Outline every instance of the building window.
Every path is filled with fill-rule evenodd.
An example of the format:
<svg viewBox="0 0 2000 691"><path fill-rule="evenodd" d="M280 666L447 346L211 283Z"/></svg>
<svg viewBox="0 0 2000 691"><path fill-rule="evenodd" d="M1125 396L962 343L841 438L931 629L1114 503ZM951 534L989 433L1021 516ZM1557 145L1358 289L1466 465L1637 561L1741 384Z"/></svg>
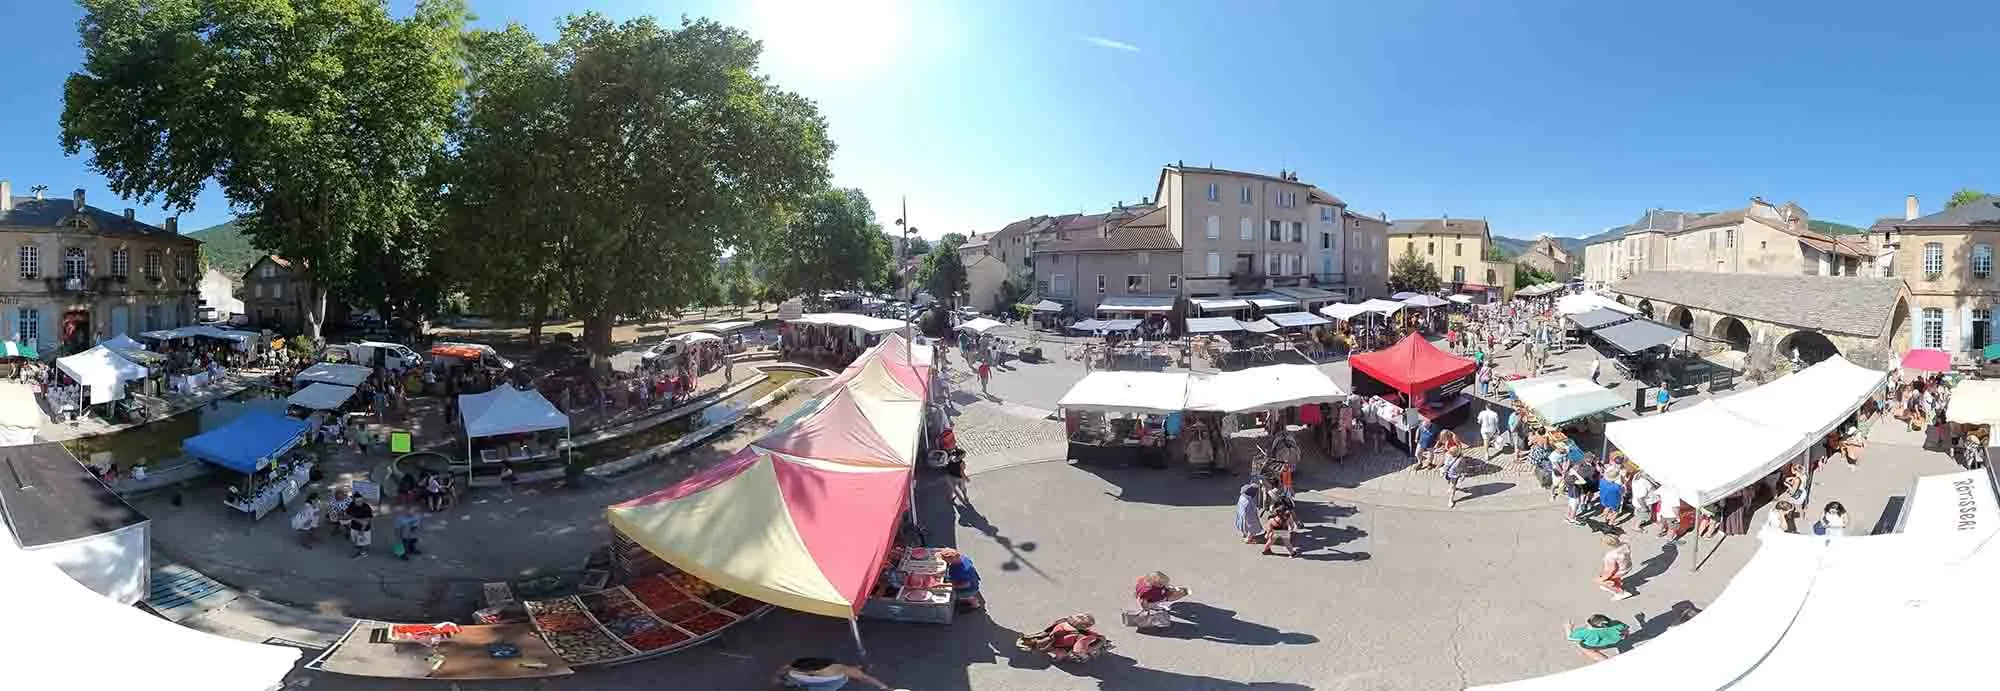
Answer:
<svg viewBox="0 0 2000 691"><path fill-rule="evenodd" d="M1096 277L1096 281L1097 293L1101 295L1107 293L1107 287L1106 276L1102 274L1098 274Z"/></svg>
<svg viewBox="0 0 2000 691"><path fill-rule="evenodd" d="M1141 295L1146 294L1145 275L1127 275L1125 290L1126 294Z"/></svg>
<svg viewBox="0 0 2000 691"><path fill-rule="evenodd" d="M268 261L259 266L259 276L263 278L274 278L278 276L278 267L273 263Z"/></svg>
<svg viewBox="0 0 2000 691"><path fill-rule="evenodd" d="M64 249L64 278L77 278L86 277L88 270L88 261L87 256L83 249L78 247L69 247Z"/></svg>
<svg viewBox="0 0 2000 691"><path fill-rule="evenodd" d="M39 255L38 248L32 245L22 245L18 251L19 277L23 280L33 280L39 278Z"/></svg>
<svg viewBox="0 0 2000 691"><path fill-rule="evenodd" d="M271 285L273 299L283 299L285 282L277 282L272 284Z"/></svg>
<svg viewBox="0 0 2000 691"><path fill-rule="evenodd" d="M160 320L160 311L158 305L148 305L144 307L142 315L142 330L148 331L162 328L165 326Z"/></svg>
<svg viewBox="0 0 2000 691"><path fill-rule="evenodd" d="M1269 275L1280 275L1282 268L1280 255L1276 253L1266 253L1265 273Z"/></svg>
<svg viewBox="0 0 2000 691"><path fill-rule="evenodd" d="M1329 232L1323 231L1319 234L1320 240L1320 249L1325 250L1331 250L1331 239L1334 235Z"/></svg>
<svg viewBox="0 0 2000 691"><path fill-rule="evenodd" d="M1465 281L1465 267L1461 266L1455 266L1453 269L1453 273L1452 282L1458 284L1463 284Z"/></svg>
<svg viewBox="0 0 2000 691"><path fill-rule="evenodd" d="M30 308L19 308L17 314L15 334L20 342L34 344L40 343L39 336L40 317L38 309Z"/></svg>
<svg viewBox="0 0 2000 691"><path fill-rule="evenodd" d="M185 280L191 276L191 257L186 253L182 253L177 255L175 264L176 268L176 277Z"/></svg>
<svg viewBox="0 0 2000 691"><path fill-rule="evenodd" d="M123 248L113 249L110 255L110 269L111 275L122 277L129 275L129 250Z"/></svg>
<svg viewBox="0 0 2000 691"><path fill-rule="evenodd" d="M1051 294L1049 281L1045 280L1038 280L1036 283L1036 290L1038 294L1045 295Z"/></svg>
<svg viewBox="0 0 2000 691"><path fill-rule="evenodd" d="M1944 267L1944 255L1942 243L1937 242L1925 243L1923 250L1923 269L1928 278L1935 278L1943 273Z"/></svg>
<svg viewBox="0 0 2000 691"><path fill-rule="evenodd" d="M1455 252L1454 256L1463 257L1463 242L1461 241L1459 242L1455 242Z"/></svg>
<svg viewBox="0 0 2000 691"><path fill-rule="evenodd" d="M1239 202L1243 204L1250 204L1253 200L1253 195L1251 186L1247 185L1240 186Z"/></svg>
<svg viewBox="0 0 2000 691"><path fill-rule="evenodd" d="M1944 310L1940 308L1923 308L1922 313L1922 347L1932 349L1942 350L1944 346Z"/></svg>
<svg viewBox="0 0 2000 691"><path fill-rule="evenodd" d="M1211 215L1206 218L1206 230L1205 235L1207 239L1219 239L1219 216Z"/></svg>
<svg viewBox="0 0 2000 691"><path fill-rule="evenodd" d="M1994 333L1992 329L1992 313L1990 309L1976 309L1971 309L1971 333L1966 335L1970 340L1969 349L1976 350L1981 349L1994 341Z"/></svg>
<svg viewBox="0 0 2000 691"><path fill-rule="evenodd" d="M1496 271L1492 269L1487 269L1485 272L1485 284L1489 287L1498 287Z"/></svg>
<svg viewBox="0 0 2000 691"><path fill-rule="evenodd" d="M1293 221L1291 224L1291 236L1290 241L1298 243L1303 243L1305 238L1304 233L1304 225L1303 221Z"/></svg>
<svg viewBox="0 0 2000 691"><path fill-rule="evenodd" d="M1975 277L1981 279L1989 278L1992 274L1993 268L1993 247L1989 244L1981 243L1974 246L1972 256L1972 266Z"/></svg>
<svg viewBox="0 0 2000 691"><path fill-rule="evenodd" d="M1724 232L1724 249L1733 249L1734 245L1734 229L1726 229Z"/></svg>
<svg viewBox="0 0 2000 691"><path fill-rule="evenodd" d="M1067 276L1062 274L1054 274L1052 277L1052 288L1051 293L1057 296L1067 297L1071 295L1071 286Z"/></svg>
<svg viewBox="0 0 2000 691"><path fill-rule="evenodd" d="M145 253L143 270L146 277L156 279L161 277L162 256L159 250L149 250Z"/></svg>
<svg viewBox="0 0 2000 691"><path fill-rule="evenodd" d="M265 285L262 283L255 283L253 286L253 297L259 299L263 298L265 293L264 289Z"/></svg>
<svg viewBox="0 0 2000 691"><path fill-rule="evenodd" d="M1207 186L1206 195L1207 200L1211 202L1215 202L1219 200L1219 185L1216 183L1211 183Z"/></svg>
<svg viewBox="0 0 2000 691"><path fill-rule="evenodd" d="M1276 220L1270 220L1268 223L1267 240L1271 242L1282 242L1284 230L1282 221Z"/></svg>
<svg viewBox="0 0 2000 691"><path fill-rule="evenodd" d="M1178 274L1169 274L1168 277L1167 287L1170 292L1179 291L1181 287L1181 276ZM1211 254L1211 257L1216 256Z"/></svg>
<svg viewBox="0 0 2000 691"><path fill-rule="evenodd" d="M1320 216L1322 224L1329 224L1333 222L1333 207L1322 207L1320 210Z"/></svg>
<svg viewBox="0 0 2000 691"><path fill-rule="evenodd" d="M1436 244L1433 240L1432 242L1427 242L1427 255L1436 255Z"/></svg>
<svg viewBox="0 0 2000 691"><path fill-rule="evenodd" d="M1210 276L1217 276L1221 274L1220 265L1220 253L1211 252L1206 255L1205 271L1203 275Z"/></svg>

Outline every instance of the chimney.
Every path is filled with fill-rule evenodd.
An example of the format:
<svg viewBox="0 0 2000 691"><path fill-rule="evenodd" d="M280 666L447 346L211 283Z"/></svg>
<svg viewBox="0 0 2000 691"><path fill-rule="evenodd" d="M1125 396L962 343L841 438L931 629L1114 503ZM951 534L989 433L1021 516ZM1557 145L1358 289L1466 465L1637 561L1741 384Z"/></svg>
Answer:
<svg viewBox="0 0 2000 691"><path fill-rule="evenodd" d="M1684 231L1685 229L1686 214L1677 214L1676 219L1676 231Z"/></svg>
<svg viewBox="0 0 2000 691"><path fill-rule="evenodd" d="M1919 205L1917 196L1913 194L1906 196L1906 204L1904 221L1913 220L1919 217ZM0 190L4 190L5 182L0 182Z"/></svg>
<svg viewBox="0 0 2000 691"><path fill-rule="evenodd" d="M128 207L123 210L124 219L128 221L135 221L135 209Z"/></svg>
<svg viewBox="0 0 2000 691"><path fill-rule="evenodd" d="M1150 198L1147 196L1142 196L1140 204L1142 206L1148 205L1150 202Z"/></svg>
<svg viewBox="0 0 2000 691"><path fill-rule="evenodd" d="M11 211L13 207L12 190L11 181L5 180L0 180L0 212L6 212Z"/></svg>
<svg viewBox="0 0 2000 691"><path fill-rule="evenodd" d="M73 199L76 212L82 212L86 205L86 201L85 190L81 188L76 188L73 193Z"/></svg>
<svg viewBox="0 0 2000 691"><path fill-rule="evenodd" d="M178 217L176 216L165 218L164 225L164 229L170 233L178 233Z"/></svg>
<svg viewBox="0 0 2000 691"><path fill-rule="evenodd" d="M43 189L38 186L34 191L34 200L41 201L45 199L45 189Z"/></svg>

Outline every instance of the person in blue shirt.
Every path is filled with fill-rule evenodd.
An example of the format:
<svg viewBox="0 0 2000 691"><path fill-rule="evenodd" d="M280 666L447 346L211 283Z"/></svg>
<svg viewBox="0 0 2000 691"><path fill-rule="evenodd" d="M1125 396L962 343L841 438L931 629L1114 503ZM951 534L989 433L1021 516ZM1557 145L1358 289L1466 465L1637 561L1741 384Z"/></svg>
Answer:
<svg viewBox="0 0 2000 691"><path fill-rule="evenodd" d="M958 607L966 611L984 609L985 603L980 590L980 576L969 557L954 549L939 549L939 556L946 562L947 568L946 575L953 589L955 601Z"/></svg>
<svg viewBox="0 0 2000 691"><path fill-rule="evenodd" d="M1417 447L1415 451L1416 461L1415 470L1428 469L1434 465L1427 456L1436 439L1437 433L1436 428L1429 419L1420 417L1417 433Z"/></svg>

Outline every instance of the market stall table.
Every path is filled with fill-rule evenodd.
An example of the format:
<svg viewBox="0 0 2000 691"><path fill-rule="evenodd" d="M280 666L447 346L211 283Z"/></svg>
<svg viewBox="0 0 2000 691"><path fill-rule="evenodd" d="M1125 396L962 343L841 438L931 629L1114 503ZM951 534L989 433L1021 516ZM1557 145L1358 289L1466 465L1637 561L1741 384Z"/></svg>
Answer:
<svg viewBox="0 0 2000 691"><path fill-rule="evenodd" d="M310 478L312 462L301 460L279 464L279 459L304 441L309 426L306 421L251 409L223 426L185 440L182 447L188 455L243 474L246 480L237 500L226 505L259 519L281 505L289 504Z"/></svg>
<svg viewBox="0 0 2000 691"><path fill-rule="evenodd" d="M574 672L530 624L454 625L455 631L446 636L419 635L437 627L429 624L401 624L361 619L307 668L320 671L360 677L471 680L523 679L565 676ZM505 651L505 656L495 656L495 650Z"/></svg>

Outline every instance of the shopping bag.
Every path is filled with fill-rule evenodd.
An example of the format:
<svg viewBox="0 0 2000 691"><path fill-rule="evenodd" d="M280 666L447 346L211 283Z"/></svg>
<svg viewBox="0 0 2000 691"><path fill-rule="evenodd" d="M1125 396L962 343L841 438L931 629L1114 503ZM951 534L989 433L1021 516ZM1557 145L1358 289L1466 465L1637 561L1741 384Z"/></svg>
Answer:
<svg viewBox="0 0 2000 691"><path fill-rule="evenodd" d="M403 557L406 553L406 549L405 545L400 539L391 544L392 546L391 550L394 556L399 557Z"/></svg>

